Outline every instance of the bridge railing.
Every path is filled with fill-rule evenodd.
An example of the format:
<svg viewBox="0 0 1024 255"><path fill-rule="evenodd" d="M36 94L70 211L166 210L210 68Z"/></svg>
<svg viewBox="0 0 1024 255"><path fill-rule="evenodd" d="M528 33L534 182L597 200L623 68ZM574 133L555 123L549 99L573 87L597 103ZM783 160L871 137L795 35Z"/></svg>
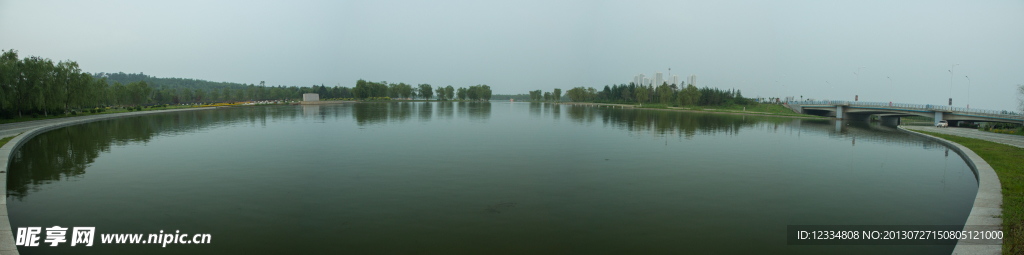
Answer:
<svg viewBox="0 0 1024 255"><path fill-rule="evenodd" d="M788 101L787 104L800 105L817 105L840 106L853 106L882 107L892 109L921 110L936 111L951 112L961 114L970 114L996 117L1009 118L1024 119L1024 113L1020 113L1011 111L999 110L971 109L963 107L959 107L925 104L910 104L900 103L878 102L863 102L834 100L819 100L815 101Z"/></svg>

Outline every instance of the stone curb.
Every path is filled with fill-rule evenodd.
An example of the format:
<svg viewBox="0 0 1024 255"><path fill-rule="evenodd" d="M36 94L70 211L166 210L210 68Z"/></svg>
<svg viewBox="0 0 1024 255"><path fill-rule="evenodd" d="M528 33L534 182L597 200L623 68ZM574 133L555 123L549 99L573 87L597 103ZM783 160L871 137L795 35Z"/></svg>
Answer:
<svg viewBox="0 0 1024 255"><path fill-rule="evenodd" d="M998 224L1001 231L1002 215L1002 211L1001 207L1002 203L1001 185L997 175L990 165L974 152L966 147L956 143L937 137L913 131L899 125L898 130L934 140L945 145L953 150L962 157L975 173L978 181L978 191L974 201L975 201L965 225L989 225ZM1002 240L998 240L998 244L980 245L982 244L972 244L968 241L960 240L954 249L952 254L1002 254Z"/></svg>

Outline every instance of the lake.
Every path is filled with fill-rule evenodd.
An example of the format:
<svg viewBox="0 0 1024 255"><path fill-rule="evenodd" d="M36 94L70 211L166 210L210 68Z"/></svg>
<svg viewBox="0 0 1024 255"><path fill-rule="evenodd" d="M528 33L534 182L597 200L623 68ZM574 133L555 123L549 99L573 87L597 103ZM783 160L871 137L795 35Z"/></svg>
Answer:
<svg viewBox="0 0 1024 255"><path fill-rule="evenodd" d="M53 130L29 140L11 160L7 186L9 215L13 227L95 226L95 246L18 247L23 254L244 254L273 253L310 254L667 254L690 253L830 254L950 254L952 245L799 246L786 244L786 225L963 225L977 193L977 179L962 158L939 144L876 124L841 121L510 102L395 102L302 106L259 106L160 114L101 121ZM118 233L209 233L211 242L202 244L100 244L100 235Z"/></svg>

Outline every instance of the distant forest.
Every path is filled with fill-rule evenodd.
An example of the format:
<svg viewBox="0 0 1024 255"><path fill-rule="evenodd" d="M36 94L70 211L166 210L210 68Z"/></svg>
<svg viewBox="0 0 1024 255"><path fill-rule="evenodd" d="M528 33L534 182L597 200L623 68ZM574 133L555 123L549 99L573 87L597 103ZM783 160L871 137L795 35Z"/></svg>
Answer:
<svg viewBox="0 0 1024 255"><path fill-rule="evenodd" d="M96 79L106 78L107 82L111 85L115 83L128 84L128 83L144 81L150 86L171 89L179 89L183 88L192 89L201 89L205 90L229 88L230 89L243 89L250 85L242 83L222 82L213 82L204 80L181 78L159 78L147 75L141 72L137 74L120 72L116 73L105 73L101 72L90 74ZM254 86L255 84L250 84Z"/></svg>
<svg viewBox="0 0 1024 255"><path fill-rule="evenodd" d="M664 83L659 87L630 84L604 86L603 90L598 90L592 87L576 87L569 90L563 95L561 89L555 89L551 92L544 92L540 90L530 91L527 100L536 101L562 101L566 100L576 102L628 103L657 103L675 106L698 106L745 105L756 104L756 99L744 97L740 90L724 90L708 87L698 88L691 84L681 87Z"/></svg>

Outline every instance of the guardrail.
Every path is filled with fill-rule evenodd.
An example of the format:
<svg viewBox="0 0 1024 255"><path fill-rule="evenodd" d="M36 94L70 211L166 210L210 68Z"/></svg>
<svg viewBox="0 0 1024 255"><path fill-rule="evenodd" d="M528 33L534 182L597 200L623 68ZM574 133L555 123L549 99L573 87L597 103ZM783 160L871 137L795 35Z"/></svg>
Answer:
<svg viewBox="0 0 1024 255"><path fill-rule="evenodd" d="M834 100L826 101L788 101L787 104L800 105L819 105L842 106L860 106L881 107L893 109L918 110L938 111L962 114L970 114L997 117L1021 119L1024 120L1024 113L1019 113L1011 111L1005 111L978 109L970 109L963 107L959 107L925 104L885 103L887 102L861 102Z"/></svg>

